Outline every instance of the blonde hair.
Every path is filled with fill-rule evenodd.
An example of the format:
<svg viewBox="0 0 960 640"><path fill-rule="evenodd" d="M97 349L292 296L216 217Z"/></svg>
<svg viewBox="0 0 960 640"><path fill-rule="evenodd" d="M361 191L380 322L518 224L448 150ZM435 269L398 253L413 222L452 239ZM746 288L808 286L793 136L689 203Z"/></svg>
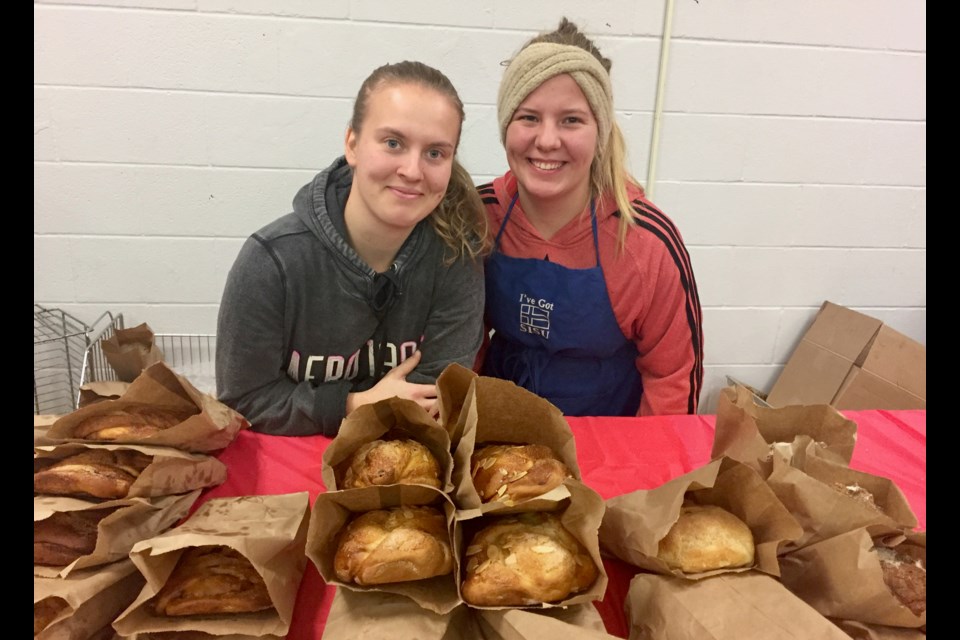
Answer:
<svg viewBox="0 0 960 640"><path fill-rule="evenodd" d="M642 196L644 191L638 180L627 170L627 148L622 132L612 114L595 114L596 119L610 117L611 123L608 140L598 140L597 152L591 164L590 179L592 193L598 200L598 208L602 208L603 198L611 193L621 214L618 233L618 250L623 250L628 229L637 223L628 190L630 186L637 188ZM556 30L540 34L527 42L520 51L535 43L550 43L578 47L588 52L598 61L609 75L613 61L603 56L591 40L584 35L574 23L563 17ZM597 108L591 101L591 106L596 112Z"/></svg>
<svg viewBox="0 0 960 640"><path fill-rule="evenodd" d="M450 180L442 200L430 215L430 223L447 248L445 264L450 264L463 257L475 260L489 252L488 224L484 206L471 176L458 160L455 153L452 165ZM457 147L465 114L463 105L455 88L449 79L440 71L423 63L414 61L403 61L378 67L363 82L354 103L350 126L355 132L359 133L366 114L368 100L372 92L388 84L415 84L434 90L448 98L461 117L457 135Z"/></svg>

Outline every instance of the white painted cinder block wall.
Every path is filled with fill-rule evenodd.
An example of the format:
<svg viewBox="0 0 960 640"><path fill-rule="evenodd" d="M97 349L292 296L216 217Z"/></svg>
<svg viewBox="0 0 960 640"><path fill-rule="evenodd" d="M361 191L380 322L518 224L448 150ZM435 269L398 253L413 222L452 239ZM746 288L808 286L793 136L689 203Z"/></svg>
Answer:
<svg viewBox="0 0 960 640"><path fill-rule="evenodd" d="M378 2L373 0L76 0L34 2L34 301L92 322L106 310L122 314L127 327L146 322L158 333L213 333L225 276L246 235L289 210L293 193L342 151L342 139L355 93L370 70L385 62L416 58L443 70L458 88L468 110L460 157L479 183L506 169L496 127L495 98L503 61L535 32L552 28L566 14L590 34L614 64L612 72L618 118L628 139L633 173L646 183L666 1L499 0ZM926 5L910 0L780 2L675 0L653 198L680 227L691 254L704 312L706 378L700 412L712 413L727 374L768 389L824 299L871 314L925 345L926 301Z"/></svg>

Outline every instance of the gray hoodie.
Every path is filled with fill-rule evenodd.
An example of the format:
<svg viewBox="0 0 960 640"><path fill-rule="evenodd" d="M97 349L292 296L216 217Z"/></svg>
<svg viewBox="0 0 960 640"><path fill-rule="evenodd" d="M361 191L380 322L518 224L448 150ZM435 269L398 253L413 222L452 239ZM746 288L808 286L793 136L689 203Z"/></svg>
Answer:
<svg viewBox="0 0 960 640"><path fill-rule="evenodd" d="M449 266L443 264L446 248L426 218L413 229L387 272L378 274L359 257L346 240L343 213L353 173L342 156L297 192L292 211L248 237L228 275L218 316L216 371L218 398L244 415L256 431L281 435L335 435L344 416L347 393L370 389L389 370L420 349L423 359L406 381L431 384L452 361L471 368L482 341L484 293L482 262L462 259Z"/></svg>

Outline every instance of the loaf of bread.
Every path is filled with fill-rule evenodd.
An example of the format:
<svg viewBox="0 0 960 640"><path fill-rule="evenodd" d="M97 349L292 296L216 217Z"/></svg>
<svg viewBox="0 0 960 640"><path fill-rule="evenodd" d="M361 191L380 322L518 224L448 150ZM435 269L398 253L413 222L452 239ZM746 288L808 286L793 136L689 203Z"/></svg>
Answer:
<svg viewBox="0 0 960 640"><path fill-rule="evenodd" d="M263 579L248 559L231 547L221 545L189 547L180 557L173 571L153 600L153 607L156 614L163 616L183 616L257 612L273 606Z"/></svg>
<svg viewBox="0 0 960 640"><path fill-rule="evenodd" d="M149 437L182 422L192 415L199 413L198 409L189 410L146 404L135 404L113 409L86 418L74 426L73 437L98 441L114 441L137 440Z"/></svg>
<svg viewBox="0 0 960 640"><path fill-rule="evenodd" d="M344 475L343 488L354 488L395 484L422 484L440 488L440 466L437 459L425 445L412 439L398 439L394 440L374 440L359 447L350 458Z"/></svg>
<svg viewBox="0 0 960 640"><path fill-rule="evenodd" d="M683 505L679 518L659 544L658 557L670 567L688 573L695 573L726 568L746 567L753 564L755 555L755 542L750 528L739 518L723 508L712 505Z"/></svg>
<svg viewBox="0 0 960 640"><path fill-rule="evenodd" d="M514 445L498 444L478 447L471 456L471 473L474 486L482 502L500 501L509 505L541 495L562 484L565 478L571 475L567 467L548 446L537 444Z"/></svg>
<svg viewBox="0 0 960 640"><path fill-rule="evenodd" d="M588 552L572 534L565 529L557 515L545 512L528 512L516 515L497 518L474 534L466 549L466 563L465 578L461 586L462 597L468 603L478 606L523 606L562 601L571 595L589 588L598 577L598 570Z"/></svg>
<svg viewBox="0 0 960 640"><path fill-rule="evenodd" d="M34 635L36 636L48 626L68 605L67 601L59 597L54 596L50 596L40 600L34 604Z"/></svg>
<svg viewBox="0 0 960 640"><path fill-rule="evenodd" d="M34 522L34 563L38 565L55 566L64 566L85 555L92 553L96 547L99 522L119 507L103 508L54 513L48 518Z"/></svg>
<svg viewBox="0 0 960 640"><path fill-rule="evenodd" d="M90 449L66 457L35 473L34 478L34 487L35 493L46 495L65 495L88 496L104 499L113 499L126 497L132 484L152 461L152 456L133 450L122 450Z"/></svg>
<svg viewBox="0 0 960 640"><path fill-rule="evenodd" d="M339 580L365 586L419 580L452 573L454 565L446 518L441 510L428 506L403 506L365 512L353 518L340 533L334 558L334 570Z"/></svg>
<svg viewBox="0 0 960 640"><path fill-rule="evenodd" d="M914 557L908 553L909 549L898 550L893 548L881 547L875 547L883 573L883 579L888 588L895 597L915 615L919 616L925 612L926 606L926 573L925 564L921 559Z"/></svg>

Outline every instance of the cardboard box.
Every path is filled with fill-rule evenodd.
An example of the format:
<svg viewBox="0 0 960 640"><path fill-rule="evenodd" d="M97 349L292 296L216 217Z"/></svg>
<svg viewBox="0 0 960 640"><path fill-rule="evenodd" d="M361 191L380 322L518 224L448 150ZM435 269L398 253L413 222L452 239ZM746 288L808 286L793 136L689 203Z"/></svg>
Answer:
<svg viewBox="0 0 960 640"><path fill-rule="evenodd" d="M766 401L773 407L798 404L828 404L839 410L886 409L926 409L926 352L924 346L886 326L879 320L836 304L826 301L788 361L783 371L767 395Z"/></svg>

